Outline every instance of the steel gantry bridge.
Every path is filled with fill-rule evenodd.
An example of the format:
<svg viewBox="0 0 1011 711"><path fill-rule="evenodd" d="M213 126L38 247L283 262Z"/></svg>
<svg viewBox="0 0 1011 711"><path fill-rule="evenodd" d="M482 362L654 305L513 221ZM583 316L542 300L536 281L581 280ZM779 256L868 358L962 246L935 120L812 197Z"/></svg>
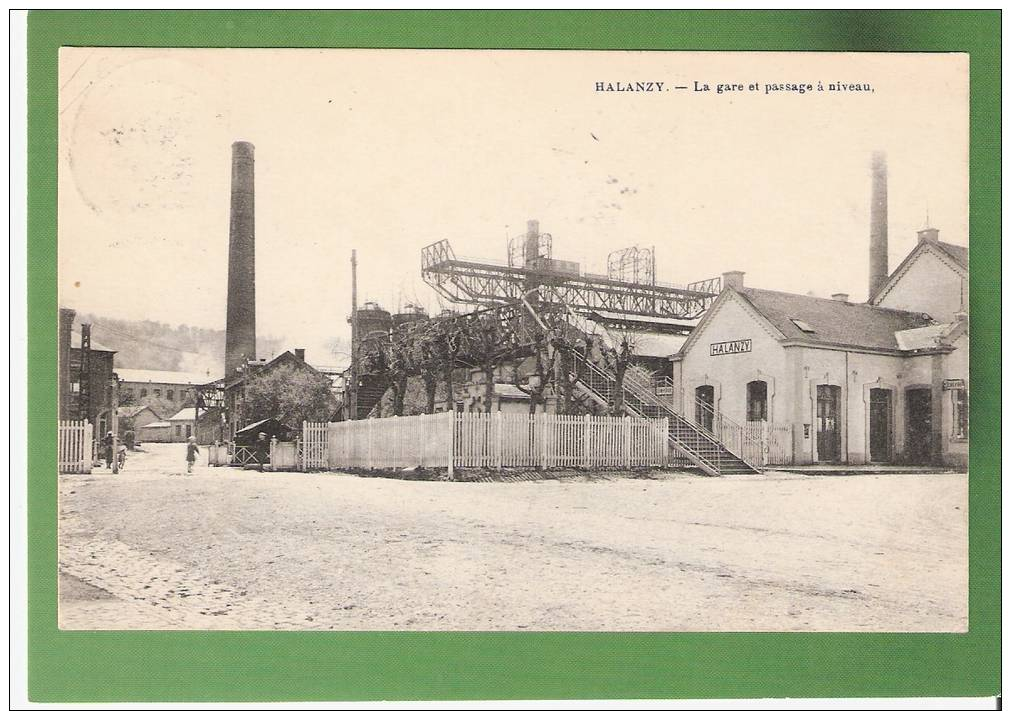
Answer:
<svg viewBox="0 0 1011 711"><path fill-rule="evenodd" d="M522 263L503 264L457 257L448 240L443 239L423 248L421 269L424 281L443 297L455 303L489 306L517 301L531 290L537 289L543 302L565 305L577 311L594 312L604 311L620 314L693 320L699 318L717 297L721 287L721 279L717 277L680 286L644 280L625 280L614 274L606 276L581 272L578 264L530 254Z"/></svg>

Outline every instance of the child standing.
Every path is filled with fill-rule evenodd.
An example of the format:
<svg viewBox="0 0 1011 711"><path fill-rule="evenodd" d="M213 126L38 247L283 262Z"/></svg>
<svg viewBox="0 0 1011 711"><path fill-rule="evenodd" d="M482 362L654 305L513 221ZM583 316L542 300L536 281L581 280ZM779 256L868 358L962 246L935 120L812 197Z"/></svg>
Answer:
<svg viewBox="0 0 1011 711"><path fill-rule="evenodd" d="M196 438L194 436L190 436L188 440L186 457L187 465L187 474L192 474L193 466L199 452L199 448L196 442Z"/></svg>

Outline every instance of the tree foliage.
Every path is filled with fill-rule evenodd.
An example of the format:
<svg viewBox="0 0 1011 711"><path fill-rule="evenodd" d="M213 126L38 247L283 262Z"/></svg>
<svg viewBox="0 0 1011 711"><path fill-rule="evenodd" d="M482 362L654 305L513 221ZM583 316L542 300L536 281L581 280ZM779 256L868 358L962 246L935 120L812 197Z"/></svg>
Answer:
<svg viewBox="0 0 1011 711"><path fill-rule="evenodd" d="M327 421L332 414L336 403L332 393L329 378L314 371L289 364L282 364L270 369L266 372L253 374L246 384L244 392L244 412L248 421L252 422L274 417L289 427L300 428L303 421Z"/></svg>

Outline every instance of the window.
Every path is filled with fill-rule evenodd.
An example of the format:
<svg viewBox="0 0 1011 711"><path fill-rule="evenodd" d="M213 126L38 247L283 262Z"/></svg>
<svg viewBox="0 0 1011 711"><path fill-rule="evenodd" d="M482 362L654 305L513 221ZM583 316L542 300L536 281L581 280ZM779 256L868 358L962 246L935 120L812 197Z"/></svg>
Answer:
<svg viewBox="0 0 1011 711"><path fill-rule="evenodd" d="M161 395L161 391L159 388L155 388L154 390L153 388L153 393L154 397L160 397Z"/></svg>
<svg viewBox="0 0 1011 711"><path fill-rule="evenodd" d="M791 321L802 331L806 333L814 333L816 332L814 328L803 320L795 318L792 318Z"/></svg>
<svg viewBox="0 0 1011 711"><path fill-rule="evenodd" d="M968 403L967 390L964 388L959 388L951 391L952 395L953 409L953 423L952 438L962 440L968 438Z"/></svg>
<svg viewBox="0 0 1011 711"><path fill-rule="evenodd" d="M171 389L167 389L165 395L167 400L171 401L175 400L174 399L175 392Z"/></svg>
<svg viewBox="0 0 1011 711"><path fill-rule="evenodd" d="M767 421L767 385L766 381L757 380L747 383L746 389L747 399L747 421Z"/></svg>
<svg viewBox="0 0 1011 711"><path fill-rule="evenodd" d="M192 426L188 424L185 427L186 432L186 436L187 438L191 436L192 432Z"/></svg>
<svg viewBox="0 0 1011 711"><path fill-rule="evenodd" d="M145 388L141 388L140 391L140 397L142 398L147 397L148 393L147 389Z"/></svg>
<svg viewBox="0 0 1011 711"><path fill-rule="evenodd" d="M177 436L181 436L182 425L175 425L175 435Z"/></svg>

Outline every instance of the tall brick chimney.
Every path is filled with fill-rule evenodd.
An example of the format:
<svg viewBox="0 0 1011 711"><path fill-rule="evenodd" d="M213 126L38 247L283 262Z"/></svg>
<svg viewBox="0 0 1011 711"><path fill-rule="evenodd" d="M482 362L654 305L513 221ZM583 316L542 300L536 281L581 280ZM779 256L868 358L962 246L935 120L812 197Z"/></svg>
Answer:
<svg viewBox="0 0 1011 711"><path fill-rule="evenodd" d="M255 342L255 223L254 196L254 146L249 142L236 141L232 146L231 201L229 239L229 251L225 357L226 377L232 374L247 361L256 359Z"/></svg>
<svg viewBox="0 0 1011 711"><path fill-rule="evenodd" d="M888 278L888 210L887 165L885 152L875 151L872 155L871 164L872 176L869 259L869 299L873 298Z"/></svg>

